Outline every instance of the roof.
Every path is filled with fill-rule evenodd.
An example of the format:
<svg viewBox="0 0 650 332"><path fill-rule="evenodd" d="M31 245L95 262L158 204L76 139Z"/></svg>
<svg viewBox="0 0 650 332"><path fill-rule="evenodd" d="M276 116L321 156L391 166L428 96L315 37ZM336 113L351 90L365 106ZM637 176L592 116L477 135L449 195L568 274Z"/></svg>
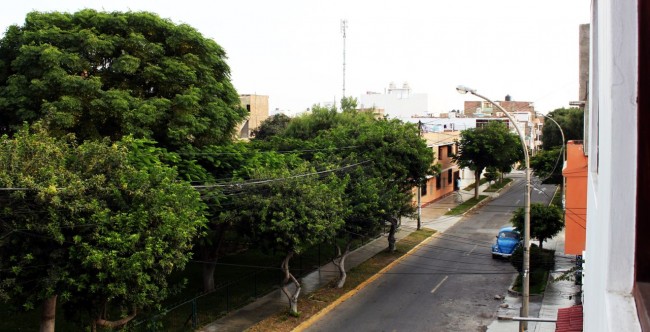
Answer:
<svg viewBox="0 0 650 332"><path fill-rule="evenodd" d="M512 226L505 226L507 227L503 227L498 231L501 232L517 232L516 228Z"/></svg>
<svg viewBox="0 0 650 332"><path fill-rule="evenodd" d="M577 305L567 308L562 308L558 310L557 320L556 325L556 332L583 332L583 309L582 305Z"/></svg>

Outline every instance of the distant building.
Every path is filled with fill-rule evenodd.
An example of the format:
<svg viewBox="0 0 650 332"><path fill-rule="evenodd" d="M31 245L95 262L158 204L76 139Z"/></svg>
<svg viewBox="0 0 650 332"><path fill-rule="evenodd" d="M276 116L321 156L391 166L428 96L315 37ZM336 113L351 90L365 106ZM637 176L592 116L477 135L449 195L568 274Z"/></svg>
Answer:
<svg viewBox="0 0 650 332"><path fill-rule="evenodd" d="M534 152L540 148L541 144L541 129L544 123L543 117L537 115L532 102L524 101L513 101L511 96L507 95L504 101L494 101L514 117L516 121L516 124L524 134L527 146ZM468 117L479 117L502 118L506 116L500 109L491 103L486 101L465 101L464 106L463 114Z"/></svg>
<svg viewBox="0 0 650 332"><path fill-rule="evenodd" d="M249 113L249 115L245 121L239 126L239 138L246 139L251 138L252 131L258 128L261 123L269 117L269 109L268 96L251 94L244 94L239 96L241 104Z"/></svg>
<svg viewBox="0 0 650 332"><path fill-rule="evenodd" d="M368 109L372 108L379 109L383 109L385 117L403 119L409 118L414 115L425 114L428 112L428 95L424 93L413 93L408 83L404 83L400 89L392 81L387 89L384 93L370 92L360 96L359 101L359 108L364 109Z"/></svg>

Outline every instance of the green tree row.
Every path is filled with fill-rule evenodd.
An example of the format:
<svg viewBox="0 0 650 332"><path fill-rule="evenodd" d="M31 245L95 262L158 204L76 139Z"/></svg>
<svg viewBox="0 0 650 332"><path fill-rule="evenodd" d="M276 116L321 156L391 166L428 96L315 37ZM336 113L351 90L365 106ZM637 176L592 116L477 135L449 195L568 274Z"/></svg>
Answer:
<svg viewBox="0 0 650 332"><path fill-rule="evenodd" d="M0 227L0 300L24 311L42 307L41 331L54 331L56 307L63 308L67 318L92 329L122 327L143 310L158 308L177 286L170 284L170 273L181 270L195 254L203 263L202 279L205 291L214 290L214 269L220 257L228 253L226 238L285 254L281 266L284 277L283 289L290 300L290 310L296 314L300 285L289 269L290 258L315 244L341 239L346 243L337 262L341 268L340 286L345 280L344 264L351 242L376 233L388 221L394 231L398 218L414 213L410 188L438 170L432 165L433 157L415 126L395 120L375 119L370 114L355 112L355 99L343 99L344 111L316 106L310 114L293 119L273 117L257 131L257 138L249 142L233 142L235 128L247 116L231 83L223 49L188 25L177 25L148 12L109 13L86 10L75 13L29 13L23 26L11 26L0 41ZM285 286L292 281L297 287L293 293Z"/></svg>

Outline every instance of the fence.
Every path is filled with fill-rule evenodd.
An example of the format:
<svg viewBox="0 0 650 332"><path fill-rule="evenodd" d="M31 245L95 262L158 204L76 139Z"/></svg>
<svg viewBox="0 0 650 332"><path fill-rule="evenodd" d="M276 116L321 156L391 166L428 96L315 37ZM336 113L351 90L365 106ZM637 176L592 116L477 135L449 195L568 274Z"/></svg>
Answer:
<svg viewBox="0 0 650 332"><path fill-rule="evenodd" d="M201 294L183 302L169 306L159 312L150 314L130 324L129 331L146 332L171 331L171 332L192 331L199 327L212 322L224 316L229 312L242 307L258 298L278 288L282 280L282 275L279 268L280 260L274 266L256 269L252 272L240 275L225 284L221 285L211 292ZM293 275L299 278L315 270L336 256L336 251L332 245L321 244L291 260ZM361 241L355 248L365 244Z"/></svg>

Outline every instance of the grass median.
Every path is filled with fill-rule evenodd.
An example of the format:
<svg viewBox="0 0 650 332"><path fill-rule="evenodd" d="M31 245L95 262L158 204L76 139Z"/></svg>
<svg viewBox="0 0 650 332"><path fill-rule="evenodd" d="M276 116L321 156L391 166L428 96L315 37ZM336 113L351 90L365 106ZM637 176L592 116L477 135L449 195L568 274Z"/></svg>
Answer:
<svg viewBox="0 0 650 332"><path fill-rule="evenodd" d="M295 328L335 302L343 296L348 296L366 281L376 275L389 265L402 257L419 244L433 235L436 231L424 228L410 234L406 237L398 241L396 245L396 251L391 253L386 250L379 253L358 266L351 269L348 273L346 282L343 288L335 288L335 281L330 282L325 286L309 294L300 297L298 307L300 313L298 317L291 316L287 311L278 313L262 321L246 330L250 332L273 331L291 331Z"/></svg>
<svg viewBox="0 0 650 332"><path fill-rule="evenodd" d="M483 200L489 196L483 195L479 195L478 199L474 197L465 201L464 202L449 210L445 215L460 215L464 213L473 207L478 204Z"/></svg>

